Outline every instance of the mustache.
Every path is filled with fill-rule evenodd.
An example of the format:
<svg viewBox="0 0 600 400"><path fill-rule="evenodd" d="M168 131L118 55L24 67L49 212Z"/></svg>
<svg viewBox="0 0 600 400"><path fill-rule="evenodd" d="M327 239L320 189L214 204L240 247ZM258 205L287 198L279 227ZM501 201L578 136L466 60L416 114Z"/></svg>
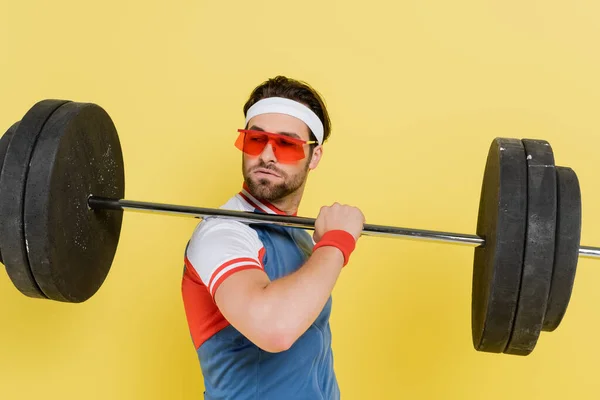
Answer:
<svg viewBox="0 0 600 400"><path fill-rule="evenodd" d="M260 163L251 169L250 168L250 172L251 172L257 169L265 169L270 170L280 175L281 176L286 176L286 174L282 171L273 166L273 164L266 164L262 162L260 162Z"/></svg>

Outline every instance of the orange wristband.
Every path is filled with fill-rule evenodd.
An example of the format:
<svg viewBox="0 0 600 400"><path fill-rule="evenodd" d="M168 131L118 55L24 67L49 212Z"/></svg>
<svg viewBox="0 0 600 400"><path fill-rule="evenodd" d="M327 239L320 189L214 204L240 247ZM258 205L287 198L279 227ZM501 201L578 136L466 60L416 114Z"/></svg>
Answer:
<svg viewBox="0 0 600 400"><path fill-rule="evenodd" d="M348 232L343 230L332 230L326 232L319 241L313 248L313 251L321 247L326 246L332 246L338 248L343 254L344 258L344 262L343 266L345 266L348 262L351 254L355 248L356 242L355 238Z"/></svg>

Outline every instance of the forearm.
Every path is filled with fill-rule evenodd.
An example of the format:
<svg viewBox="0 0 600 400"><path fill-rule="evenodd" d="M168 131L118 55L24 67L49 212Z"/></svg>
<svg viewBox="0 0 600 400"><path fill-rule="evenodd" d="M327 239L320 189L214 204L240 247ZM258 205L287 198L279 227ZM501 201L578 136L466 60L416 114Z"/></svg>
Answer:
<svg viewBox="0 0 600 400"><path fill-rule="evenodd" d="M303 266L293 273L269 283L262 291L260 301L268 312L267 316L269 325L287 341L294 342L316 319L325 305L341 272L344 260L342 253L334 247L323 247L316 250Z"/></svg>

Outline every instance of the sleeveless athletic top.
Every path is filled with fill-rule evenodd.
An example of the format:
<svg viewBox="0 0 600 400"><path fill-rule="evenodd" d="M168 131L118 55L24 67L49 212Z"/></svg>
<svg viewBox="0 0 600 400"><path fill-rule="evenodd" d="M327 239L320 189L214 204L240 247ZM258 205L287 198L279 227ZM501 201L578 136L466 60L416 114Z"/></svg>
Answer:
<svg viewBox="0 0 600 400"><path fill-rule="evenodd" d="M184 272L182 282L182 297L192 341L196 350L205 384L205 400L229 399L242 400L302 400L333 400L341 398L334 369L331 343L330 316L332 301L331 296L317 319L301 337L286 351L273 353L262 350L229 324L220 312L214 301L214 294L222 282L236 272L254 268L264 270L271 280L275 280L293 272L302 266L311 254L314 243L312 236L302 229L237 221L225 218L211 217L202 220L195 229L186 247ZM272 214L285 214L272 205L259 201L252 196L244 183L242 190L226 202L221 208Z"/></svg>

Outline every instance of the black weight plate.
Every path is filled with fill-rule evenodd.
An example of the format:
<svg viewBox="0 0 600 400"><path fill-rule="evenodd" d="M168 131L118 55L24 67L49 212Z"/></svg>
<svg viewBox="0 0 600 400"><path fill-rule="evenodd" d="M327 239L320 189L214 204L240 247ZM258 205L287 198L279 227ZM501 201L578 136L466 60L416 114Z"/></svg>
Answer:
<svg viewBox="0 0 600 400"><path fill-rule="evenodd" d="M33 105L21 120L7 148L0 180L0 233L2 247L1 251L5 267L10 278L17 289L26 296L37 298L46 298L35 281L30 269L28 261L27 247L23 227L23 204L25 186L31 154L40 131L52 113L66 101L59 100L44 100Z"/></svg>
<svg viewBox="0 0 600 400"><path fill-rule="evenodd" d="M528 355L533 351L541 331L546 310L552 275L554 261L557 208L557 194L556 173L552 149L547 141L541 140L523 139L528 165L528 189L527 226L522 277L517 310L510 339L505 350L505 354Z"/></svg>
<svg viewBox="0 0 600 400"><path fill-rule="evenodd" d="M504 350L511 331L518 297L524 250L527 209L527 171L526 158L522 142L516 139L504 138L496 138L490 146L483 177L476 233L485 240L485 244L475 248L472 288L472 337L474 348L479 351L500 353Z"/></svg>
<svg viewBox="0 0 600 400"><path fill-rule="evenodd" d="M110 269L118 245L123 215L122 211L92 210L88 207L88 196L93 195L121 199L124 195L124 164L122 151L116 129L109 115L96 104L71 102L64 105L53 114L41 132L31 159L31 165L26 187L24 216L26 237L29 243L30 266L42 290L48 298L59 301L77 303L85 301L95 294L103 283Z"/></svg>
<svg viewBox="0 0 600 400"><path fill-rule="evenodd" d="M553 331L559 326L566 312L570 300L578 262L582 219L581 193L578 179L576 173L570 168L557 166L556 170L557 174L557 198L558 202L557 215L556 239L553 273L548 301L543 327L543 331Z"/></svg>
<svg viewBox="0 0 600 400"><path fill-rule="evenodd" d="M19 124L19 120L12 125L0 139L0 175L2 170L2 169L6 152L10 141Z"/></svg>
<svg viewBox="0 0 600 400"><path fill-rule="evenodd" d="M0 139L0 177L1 175L2 169L6 152L10 141L15 131L18 126L19 122L14 123ZM0 263L3 263L2 257L0 252ZM0 243L0 251L2 247ZM1 242L1 237L0 240Z"/></svg>

